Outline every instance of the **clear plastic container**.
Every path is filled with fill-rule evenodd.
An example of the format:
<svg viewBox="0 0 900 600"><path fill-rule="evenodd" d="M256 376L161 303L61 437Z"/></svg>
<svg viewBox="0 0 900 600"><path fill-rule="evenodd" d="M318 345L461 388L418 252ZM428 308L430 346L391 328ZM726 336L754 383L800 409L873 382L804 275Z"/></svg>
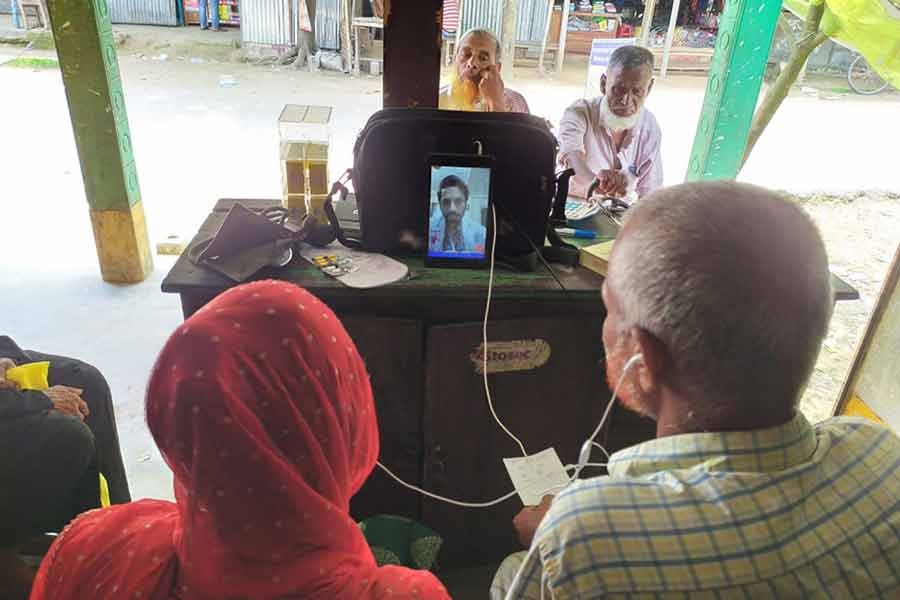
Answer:
<svg viewBox="0 0 900 600"><path fill-rule="evenodd" d="M284 107L279 118L280 158L282 165L283 205L297 214L315 214L324 220L324 214L321 209L328 192L328 159L330 140L330 121L333 108L325 106L288 105Z"/></svg>

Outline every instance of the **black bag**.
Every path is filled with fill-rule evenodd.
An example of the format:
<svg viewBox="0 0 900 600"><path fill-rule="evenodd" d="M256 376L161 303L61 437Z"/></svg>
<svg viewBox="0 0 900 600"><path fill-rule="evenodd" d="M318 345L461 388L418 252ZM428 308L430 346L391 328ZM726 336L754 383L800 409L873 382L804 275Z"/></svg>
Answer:
<svg viewBox="0 0 900 600"><path fill-rule="evenodd" d="M550 211L556 190L555 168L558 144L544 120L526 114L464 112L429 109L394 109L381 110L370 118L355 144L352 178L359 213L360 239L343 241L365 250L387 253L420 253L424 247L429 190L427 172L429 156L433 154L481 154L493 157L494 204L497 216L497 256L505 258L515 258L533 254L545 245Z"/></svg>

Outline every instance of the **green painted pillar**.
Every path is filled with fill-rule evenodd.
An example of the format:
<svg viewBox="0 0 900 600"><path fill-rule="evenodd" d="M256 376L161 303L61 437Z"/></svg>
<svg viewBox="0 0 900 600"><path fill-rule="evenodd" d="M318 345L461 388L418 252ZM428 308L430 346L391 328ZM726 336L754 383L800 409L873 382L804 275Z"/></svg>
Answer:
<svg viewBox="0 0 900 600"><path fill-rule="evenodd" d="M772 41L782 4L782 0L727 0L719 26L718 38L712 62L703 106L692 150L687 176L688 181L735 178L740 168Z"/></svg>
<svg viewBox="0 0 900 600"><path fill-rule="evenodd" d="M48 7L62 74L89 207L102 276L106 281L128 283L142 281L152 270L152 260L134 158L116 50L106 0L48 0Z"/></svg>

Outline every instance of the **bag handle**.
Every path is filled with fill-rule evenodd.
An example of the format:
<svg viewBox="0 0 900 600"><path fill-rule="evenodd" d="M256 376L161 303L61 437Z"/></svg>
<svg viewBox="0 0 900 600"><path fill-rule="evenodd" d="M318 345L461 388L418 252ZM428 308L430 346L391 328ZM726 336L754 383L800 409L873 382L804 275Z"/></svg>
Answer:
<svg viewBox="0 0 900 600"><path fill-rule="evenodd" d="M550 245L542 247L541 252L546 261L569 266L577 266L579 255L577 247L564 241L554 228L567 226L567 220L565 214L565 204L568 197L569 183L571 178L575 173L574 169L569 168L559 173L556 178L556 193L551 214L547 228L547 240Z"/></svg>
<svg viewBox="0 0 900 600"><path fill-rule="evenodd" d="M335 237L341 244L348 248L356 250L363 250L362 240L350 237L345 234L342 229L333 207L333 198L336 194L340 194L340 200L343 201L347 198L349 191L345 184L352 180L353 170L348 168L333 184L323 209L328 219Z"/></svg>

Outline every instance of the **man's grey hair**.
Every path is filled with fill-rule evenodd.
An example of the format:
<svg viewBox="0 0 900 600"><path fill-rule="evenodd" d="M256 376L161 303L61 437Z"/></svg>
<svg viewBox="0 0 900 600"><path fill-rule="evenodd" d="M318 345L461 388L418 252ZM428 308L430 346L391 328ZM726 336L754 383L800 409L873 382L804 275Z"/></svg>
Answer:
<svg viewBox="0 0 900 600"><path fill-rule="evenodd" d="M615 67L621 66L622 70L631 70L647 65L652 73L654 68L654 57L651 51L644 47L632 45L618 47L610 57L607 70L611 70Z"/></svg>
<svg viewBox="0 0 900 600"><path fill-rule="evenodd" d="M460 39L460 48L464 41L471 36L484 37L490 39L494 43L495 49L495 58L496 62L500 62L502 57L502 51L501 44L498 37L490 30L482 28L474 28L467 31Z"/></svg>
<svg viewBox="0 0 900 600"><path fill-rule="evenodd" d="M832 313L833 297L825 247L815 225L798 206L762 188L730 182L706 182L680 185L655 192L632 207L623 231L623 243L610 267L610 285L614 288L623 316L623 328L640 327L660 340L670 353L674 371L672 375L682 393L705 403L702 407L709 419L738 419L768 411L770 415L795 410L816 361Z"/></svg>

